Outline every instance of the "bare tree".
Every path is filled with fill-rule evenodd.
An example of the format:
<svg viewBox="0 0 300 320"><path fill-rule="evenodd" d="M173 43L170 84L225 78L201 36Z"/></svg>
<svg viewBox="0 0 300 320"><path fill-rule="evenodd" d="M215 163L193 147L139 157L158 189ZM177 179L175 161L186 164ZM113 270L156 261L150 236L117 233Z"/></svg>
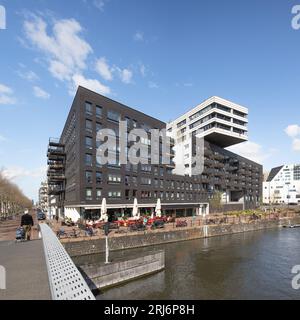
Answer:
<svg viewBox="0 0 300 320"><path fill-rule="evenodd" d="M25 208L31 208L32 204L30 200L26 197L16 184L13 183L3 176L3 174L0 170L0 219L6 219L11 216L17 214L21 213Z"/></svg>

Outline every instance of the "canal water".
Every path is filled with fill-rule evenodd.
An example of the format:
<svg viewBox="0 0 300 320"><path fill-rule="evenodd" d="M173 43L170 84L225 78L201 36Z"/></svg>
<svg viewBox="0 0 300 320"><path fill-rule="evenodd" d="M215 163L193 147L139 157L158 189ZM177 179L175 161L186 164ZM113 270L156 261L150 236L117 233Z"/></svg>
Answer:
<svg viewBox="0 0 300 320"><path fill-rule="evenodd" d="M98 299L197 299L300 299L300 290L293 289L291 283L294 276L291 271L295 265L300 265L300 228L298 229L281 229L252 232L240 234L161 245L151 249L164 249L166 256L166 267L164 271L108 290L100 293ZM141 248L112 253L111 258L116 260L123 256L137 256L145 253L150 248ZM93 255L76 261L80 264L99 261L104 259L103 255Z"/></svg>

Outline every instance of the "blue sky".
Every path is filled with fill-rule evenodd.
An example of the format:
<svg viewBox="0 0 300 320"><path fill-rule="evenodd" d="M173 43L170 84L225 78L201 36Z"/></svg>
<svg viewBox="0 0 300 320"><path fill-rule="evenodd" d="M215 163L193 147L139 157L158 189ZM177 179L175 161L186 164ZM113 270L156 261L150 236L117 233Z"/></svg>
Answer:
<svg viewBox="0 0 300 320"><path fill-rule="evenodd" d="M249 142L235 147L234 151L263 163L266 169L285 163L300 162L300 103L300 31L292 28L292 7L300 1L270 0L235 1L211 0L160 1L156 0L72 0L65 1L51 0L0 0L7 12L7 29L0 31L0 168L21 187L29 197L36 199L38 186L45 172L47 143L49 137L59 137L78 84L86 85L114 99L165 121L172 120L212 95L217 95L243 105L249 108Z"/></svg>

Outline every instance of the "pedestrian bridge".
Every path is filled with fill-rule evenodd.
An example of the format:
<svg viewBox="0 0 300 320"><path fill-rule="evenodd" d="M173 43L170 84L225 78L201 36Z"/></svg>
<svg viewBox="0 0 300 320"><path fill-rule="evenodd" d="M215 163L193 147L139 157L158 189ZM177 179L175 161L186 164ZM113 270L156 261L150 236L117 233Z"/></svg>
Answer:
<svg viewBox="0 0 300 320"><path fill-rule="evenodd" d="M15 241L0 241L0 265L4 268L6 277L6 284L5 289L0 289L0 300L96 300L82 276L54 233L47 224L41 224L40 228L42 239L25 242L16 243Z"/></svg>

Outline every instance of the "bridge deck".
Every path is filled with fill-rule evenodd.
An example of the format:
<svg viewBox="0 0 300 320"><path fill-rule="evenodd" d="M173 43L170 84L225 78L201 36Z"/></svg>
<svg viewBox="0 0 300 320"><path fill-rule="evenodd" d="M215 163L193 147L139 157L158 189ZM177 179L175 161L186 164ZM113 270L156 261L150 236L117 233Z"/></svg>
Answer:
<svg viewBox="0 0 300 320"><path fill-rule="evenodd" d="M0 241L0 265L4 266L6 270L6 290L0 290L0 300L51 300L51 295L45 258L43 248L42 240L34 240L32 241L19 243L15 243L15 241Z"/></svg>

